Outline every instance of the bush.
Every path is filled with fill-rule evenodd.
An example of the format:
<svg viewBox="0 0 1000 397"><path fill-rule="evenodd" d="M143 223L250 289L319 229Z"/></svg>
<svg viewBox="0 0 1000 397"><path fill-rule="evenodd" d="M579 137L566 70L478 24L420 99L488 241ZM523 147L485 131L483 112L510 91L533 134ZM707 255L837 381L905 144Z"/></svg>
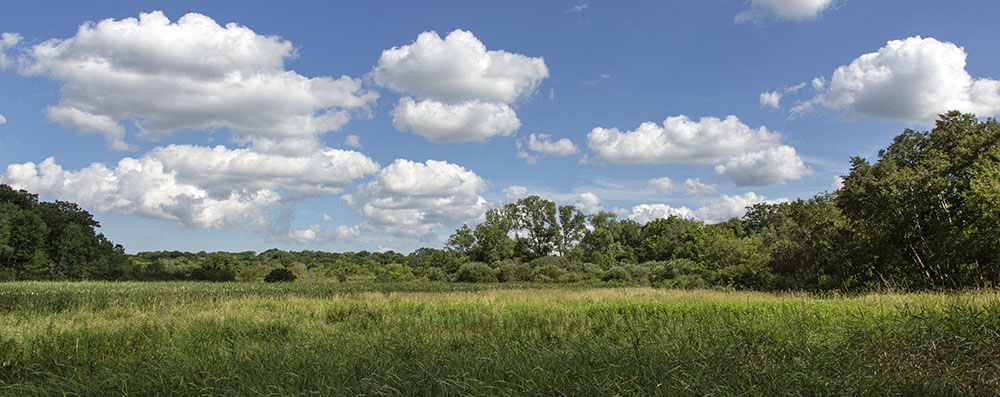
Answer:
<svg viewBox="0 0 1000 397"><path fill-rule="evenodd" d="M621 266L614 266L607 270L603 278L604 281L617 281L622 282L631 280L631 275L628 270Z"/></svg>
<svg viewBox="0 0 1000 397"><path fill-rule="evenodd" d="M290 282L295 280L296 276L290 271L284 268L275 268L264 277L264 281L269 283L278 282Z"/></svg>
<svg viewBox="0 0 1000 397"><path fill-rule="evenodd" d="M438 267L430 267L425 270L424 276L430 281L447 281L448 277L447 273L442 269Z"/></svg>
<svg viewBox="0 0 1000 397"><path fill-rule="evenodd" d="M375 270L376 276L376 281L381 282L396 282L413 280L414 276L410 268L398 263L390 263L378 268Z"/></svg>
<svg viewBox="0 0 1000 397"><path fill-rule="evenodd" d="M591 280L603 280L605 275L605 271L599 266L593 263L583 263L583 274L584 278Z"/></svg>
<svg viewBox="0 0 1000 397"><path fill-rule="evenodd" d="M629 274L632 281L645 284L650 282L652 273L650 268L643 265L634 264L630 264L625 267Z"/></svg>
<svg viewBox="0 0 1000 397"><path fill-rule="evenodd" d="M532 281L532 271L528 264L513 262L500 262L504 264L499 266L498 277L499 281L505 282Z"/></svg>
<svg viewBox="0 0 1000 397"><path fill-rule="evenodd" d="M543 282L549 282L558 281L564 276L566 272L561 268L552 264L544 266L534 270L534 281Z"/></svg>
<svg viewBox="0 0 1000 397"><path fill-rule="evenodd" d="M457 274L456 281L463 282L483 283L492 282L497 282L496 272L491 268L485 264L480 262L469 262L459 267Z"/></svg>
<svg viewBox="0 0 1000 397"><path fill-rule="evenodd" d="M567 260L561 257L553 256L545 256L534 259L528 263L528 264L531 269L537 269L542 268L548 266L552 266L557 267L561 269L565 269L568 262Z"/></svg>
<svg viewBox="0 0 1000 397"><path fill-rule="evenodd" d="M235 281L235 275L233 271L211 266L201 266L191 271L189 280L205 281L220 282Z"/></svg>

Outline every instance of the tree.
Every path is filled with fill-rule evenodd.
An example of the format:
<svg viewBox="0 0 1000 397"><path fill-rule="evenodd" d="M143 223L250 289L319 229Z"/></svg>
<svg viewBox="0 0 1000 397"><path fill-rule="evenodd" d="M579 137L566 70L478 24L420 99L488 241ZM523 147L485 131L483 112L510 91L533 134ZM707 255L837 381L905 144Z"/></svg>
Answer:
<svg viewBox="0 0 1000 397"><path fill-rule="evenodd" d="M583 236L583 234L586 230L586 216L573 205L567 205L558 207L560 234L560 240L558 246L559 255L566 256L570 250Z"/></svg>
<svg viewBox="0 0 1000 397"><path fill-rule="evenodd" d="M877 161L872 165L860 157L853 158L851 170L835 202L848 219L853 230L869 243L869 249L857 253L878 277L917 287L955 287L980 284L997 280L1000 257L1000 221L997 210L1000 205L1000 188L997 181L1000 168L1000 124L992 119L980 123L974 115L951 112L941 116L932 131L920 132L908 129L894 139L891 145L879 152Z"/></svg>
<svg viewBox="0 0 1000 397"><path fill-rule="evenodd" d="M269 283L278 282L290 282L295 280L296 276L290 271L284 268L275 268L264 277L264 281Z"/></svg>

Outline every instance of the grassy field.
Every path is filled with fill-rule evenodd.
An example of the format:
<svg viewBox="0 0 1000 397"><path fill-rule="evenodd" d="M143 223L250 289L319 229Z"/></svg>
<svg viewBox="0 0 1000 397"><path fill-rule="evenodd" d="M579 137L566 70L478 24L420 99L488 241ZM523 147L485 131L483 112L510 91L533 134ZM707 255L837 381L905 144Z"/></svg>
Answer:
<svg viewBox="0 0 1000 397"><path fill-rule="evenodd" d="M489 286L465 284L292 283L287 285L178 283L0 283L0 395L573 395L1000 395L1000 295L996 291L944 294L873 295L833 298L736 292L684 291L626 287Z"/></svg>

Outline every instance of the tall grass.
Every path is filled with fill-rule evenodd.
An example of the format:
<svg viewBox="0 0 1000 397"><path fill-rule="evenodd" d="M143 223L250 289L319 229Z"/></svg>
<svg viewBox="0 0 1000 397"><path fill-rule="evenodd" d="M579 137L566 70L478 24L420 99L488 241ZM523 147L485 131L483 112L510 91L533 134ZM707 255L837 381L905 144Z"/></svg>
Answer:
<svg viewBox="0 0 1000 397"><path fill-rule="evenodd" d="M499 288L494 286L442 284L396 284L374 291L375 284L360 284L38 283L0 284L0 395L360 395L997 395L1000 385L1000 296L994 290L961 294L881 295L834 298L735 292L661 290L645 288Z"/></svg>

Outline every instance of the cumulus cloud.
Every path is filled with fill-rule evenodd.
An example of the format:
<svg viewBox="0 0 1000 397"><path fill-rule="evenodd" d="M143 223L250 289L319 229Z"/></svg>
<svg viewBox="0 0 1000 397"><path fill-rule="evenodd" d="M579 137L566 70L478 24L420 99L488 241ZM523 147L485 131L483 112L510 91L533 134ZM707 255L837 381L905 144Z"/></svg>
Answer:
<svg viewBox="0 0 1000 397"><path fill-rule="evenodd" d="M603 208L599 205L600 201L597 195L591 192L584 192L579 195L578 200L574 204L577 208L584 212L593 213L601 210Z"/></svg>
<svg viewBox="0 0 1000 397"><path fill-rule="evenodd" d="M325 239L327 233L320 225L313 225L308 228L298 229L293 229L289 230L288 235L289 238L294 241L305 244L313 244L321 242Z"/></svg>
<svg viewBox="0 0 1000 397"><path fill-rule="evenodd" d="M717 186L713 184L706 184L701 182L699 178L690 178L685 180L683 184L683 189L685 194L692 195L704 195L713 193L718 190Z"/></svg>
<svg viewBox="0 0 1000 397"><path fill-rule="evenodd" d="M261 35L246 27L233 23L222 26L207 16L191 12L173 23L160 11L120 20L109 19L80 26L75 36L67 39L53 39L31 47L21 59L20 72L27 75L43 75L63 82L59 103L49 108L46 114L54 121L80 131L103 134L109 146L116 149L130 148L124 139L126 128L147 137L160 137L181 129L211 130L226 127L246 142L268 141L268 149L290 148L279 141L290 140L297 141L293 148L313 147L316 135L339 128L351 118L350 110L365 110L377 99L377 93L362 89L360 80L345 76L308 78L285 68L285 61L296 56L293 44L276 36Z"/></svg>
<svg viewBox="0 0 1000 397"><path fill-rule="evenodd" d="M503 189L503 193L504 192L508 200L515 200L520 198L525 197L528 189L522 186L517 185L513 185Z"/></svg>
<svg viewBox="0 0 1000 397"><path fill-rule="evenodd" d="M813 174L812 170L806 167L794 148L785 145L754 152L731 158L722 164L715 165L715 174L727 177L732 180L739 186L762 186L780 184L790 179L799 179L804 176Z"/></svg>
<svg viewBox="0 0 1000 397"><path fill-rule="evenodd" d="M152 218L174 220L190 227L223 229L242 225L253 230L264 230L271 216L267 209L281 200L279 194L272 189L249 190L234 190L225 195L214 196L207 190L193 184L182 182L159 161L148 156L140 159L124 158L113 169L96 163L78 171L66 171L51 156L40 163L10 164L1 179L14 187L75 202L93 211L142 216Z"/></svg>
<svg viewBox="0 0 1000 397"><path fill-rule="evenodd" d="M761 107L768 107L776 109L780 109L780 100L783 93L776 91L767 92L761 93L759 99Z"/></svg>
<svg viewBox="0 0 1000 397"><path fill-rule="evenodd" d="M6 50L18 44L22 40L22 36L17 33L11 33L8 32L0 34L0 70L4 69L8 66L10 62L7 58L6 54Z"/></svg>
<svg viewBox="0 0 1000 397"><path fill-rule="evenodd" d="M901 40L892 40L876 52L862 55L847 65L838 67L828 81L821 78L814 80L814 86L822 90L816 97L796 107L793 112L800 113L819 105L829 108L843 111L846 117L862 114L879 118L931 125L939 114L952 110L975 113L982 116L1000 114L1000 81L987 78L973 78L966 69L967 54L964 49L952 43L916 36Z"/></svg>
<svg viewBox="0 0 1000 397"><path fill-rule="evenodd" d="M360 148L361 147L360 138L358 135L350 134L345 137L345 140L344 145L350 147Z"/></svg>
<svg viewBox="0 0 1000 397"><path fill-rule="evenodd" d="M494 135L508 136L520 126L520 122L512 108L504 103L481 102L477 100L451 104L430 100L415 102L411 97L402 97L392 111L393 125L397 130L414 132L435 143L452 142L484 142Z"/></svg>
<svg viewBox="0 0 1000 397"><path fill-rule="evenodd" d="M337 238L343 240L351 240L360 237L360 228L358 225L350 226L342 225L338 225L335 232Z"/></svg>
<svg viewBox="0 0 1000 397"><path fill-rule="evenodd" d="M530 164L535 164L540 156L566 156L578 153L579 149L572 141L567 138L563 138L553 142L551 136L547 134L537 134L531 133L526 144L523 140L519 140L515 143L518 149L517 157L525 159Z"/></svg>
<svg viewBox="0 0 1000 397"><path fill-rule="evenodd" d="M2 114L0 114L0 125L5 124L7 121L6 117Z"/></svg>
<svg viewBox="0 0 1000 397"><path fill-rule="evenodd" d="M675 191L677 187L675 183L667 177L662 177L649 180L648 184L659 192L664 193L669 193Z"/></svg>
<svg viewBox="0 0 1000 397"><path fill-rule="evenodd" d="M717 164L716 173L734 180L737 184L759 186L783 182L788 179L797 179L810 173L793 148L781 143L781 135L764 127L754 129L741 122L735 115L722 119L705 116L697 122L682 115L667 118L661 125L651 122L644 122L634 131L621 132L618 128L594 128L588 135L588 146L602 161L614 164L654 164L673 163L696 164ZM745 167L763 164L777 167L752 172Z"/></svg>
<svg viewBox="0 0 1000 397"><path fill-rule="evenodd" d="M399 159L377 173L373 180L359 188L358 195L368 201L360 208L360 214L365 220L364 227L402 236L429 238L437 227L453 227L482 215L489 205L480 194L486 187L486 182L476 174L460 166L443 161L429 160L423 163Z"/></svg>
<svg viewBox="0 0 1000 397"><path fill-rule="evenodd" d="M845 180L843 176L837 175L835 176L834 176L830 187L831 191L835 191L839 190L844 187Z"/></svg>
<svg viewBox="0 0 1000 397"><path fill-rule="evenodd" d="M632 208L631 213L627 214L628 218L641 224L644 224L660 218L668 218L672 216L688 219L695 219L694 211L686 207L674 207L664 204L639 204Z"/></svg>
<svg viewBox="0 0 1000 397"><path fill-rule="evenodd" d="M222 146L211 148L186 145L171 145L154 149L140 158L123 157L113 169L97 162L77 171L66 171L50 157L40 163L10 164L0 179L5 183L34 192L76 202L95 211L174 220L188 227L220 229L242 227L252 231L272 233L273 208L283 200L339 192L355 179L377 172L380 167L373 160L357 152L332 149L321 150L308 155L296 156L257 153L247 149L228 149ZM290 237L299 240L304 237L301 233Z"/></svg>
<svg viewBox="0 0 1000 397"><path fill-rule="evenodd" d="M402 98L393 111L394 127L401 131L413 131L434 142L482 142L496 135L508 135L521 126L509 105L523 95L534 92L540 82L549 76L543 58L535 58L499 50L487 50L485 45L470 32L456 29L443 39L435 32L422 32L413 43L384 50L372 72L373 80L379 85L414 96Z"/></svg>
<svg viewBox="0 0 1000 397"><path fill-rule="evenodd" d="M734 217L742 217L746 212L746 207L761 203L773 203L788 202L786 198L770 200L753 192L748 192L742 195L722 195L714 200L707 203L695 210L689 208L685 206L675 207L665 204L640 204L633 207L631 213L626 216L639 223L647 223L656 219L674 216L687 219L694 219L704 221L708 223L718 223Z"/></svg>
<svg viewBox="0 0 1000 397"><path fill-rule="evenodd" d="M751 21L759 22L772 17L785 20L807 20L814 19L823 11L829 8L834 2L834 0L749 0L747 9L739 13L733 18L736 23Z"/></svg>

